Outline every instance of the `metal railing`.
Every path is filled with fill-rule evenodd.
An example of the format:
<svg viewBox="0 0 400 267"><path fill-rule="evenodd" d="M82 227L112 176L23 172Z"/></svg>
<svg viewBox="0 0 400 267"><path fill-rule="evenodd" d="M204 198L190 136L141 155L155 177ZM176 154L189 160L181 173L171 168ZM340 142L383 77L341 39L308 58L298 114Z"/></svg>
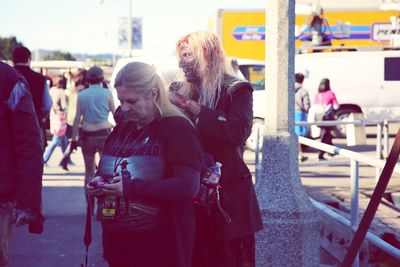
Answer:
<svg viewBox="0 0 400 267"><path fill-rule="evenodd" d="M389 148L389 124L392 123L400 122L399 120L355 120L353 121L327 121L305 122L295 122L295 125L304 126L309 126L313 125L320 126L332 126L347 125L351 124L355 126L375 126L376 124L377 129L376 153L376 157L380 159L387 159L389 151L388 146ZM375 173L375 181L377 182L379 179L381 171L381 168L376 168Z"/></svg>
<svg viewBox="0 0 400 267"><path fill-rule="evenodd" d="M294 125L305 126L313 126L311 125L320 126L332 126L347 125L351 124L355 126L372 126L376 125L377 129L376 140L376 159L387 159L389 151L389 124L391 123L400 122L399 120L354 120L352 121L322 121L308 122L296 121ZM262 147L262 142L260 142L260 138L262 138L262 134L260 134L260 128L258 128L256 137L255 160L255 176L257 181L258 174L261 169L259 159L260 143ZM382 168L376 166L375 173L375 181L378 182ZM324 163L319 163L320 166ZM383 134L383 139L381 138Z"/></svg>
<svg viewBox="0 0 400 267"><path fill-rule="evenodd" d="M309 122L296 122L296 125L307 125L330 126L346 124L363 125L377 125L377 154L378 158L375 158L342 148L329 145L307 138L300 136L298 139L300 144L303 144L325 152L342 156L346 158L350 159L350 184L351 198L350 202L351 208L350 215L351 219L350 221L344 217L334 212L328 208L312 199L314 206L328 215L329 217L350 228L355 232L357 230L359 223L359 207L358 203L359 187L359 163L364 163L376 168L376 172L379 180L380 171L385 165L386 161L381 159L382 157L387 158L389 142L389 133L388 129L389 125L389 120L379 121L373 121L359 120L350 122L342 121L331 121ZM379 238L375 235L369 232L367 235L367 240L390 255L399 260L400 260L400 250ZM261 170L261 166L259 163L259 138L263 138L258 129L256 140L256 149L255 168L256 184L259 177L259 171ZM400 164L396 164L393 172L400 175ZM382 131L384 134L384 153L382 153ZM358 267L359 265L359 258L357 256L353 266ZM390 121L394 123L399 121Z"/></svg>
<svg viewBox="0 0 400 267"><path fill-rule="evenodd" d="M353 231L357 230L359 223L359 208L358 204L359 184L359 162L378 168L383 168L386 162L383 160L374 158L355 152L341 148L325 144L303 137L299 137L299 143L321 150L328 153L333 153L350 159L350 182L351 198L350 203L351 207L350 216L351 214L350 227ZM367 239L372 243L387 253L399 260L400 260L400 250L392 246L378 237L372 238L373 234L371 232L369 240L367 234ZM393 172L400 175L400 164L397 164ZM338 217L348 220L342 216L338 214L334 219L342 223L343 225L343 220L337 220ZM358 256L357 258L353 266L358 266ZM328 212L327 208L322 208L323 212ZM321 210L321 205L317 207ZM313 201L314 207L315 205L315 201Z"/></svg>

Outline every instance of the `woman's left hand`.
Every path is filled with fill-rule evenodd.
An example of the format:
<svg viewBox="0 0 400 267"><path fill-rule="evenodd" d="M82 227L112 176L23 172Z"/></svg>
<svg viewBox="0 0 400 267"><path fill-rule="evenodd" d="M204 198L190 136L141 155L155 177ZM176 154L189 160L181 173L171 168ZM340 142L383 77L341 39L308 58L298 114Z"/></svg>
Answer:
<svg viewBox="0 0 400 267"><path fill-rule="evenodd" d="M101 188L102 191L107 195L122 196L123 189L122 176L115 176L111 184L104 184Z"/></svg>
<svg viewBox="0 0 400 267"><path fill-rule="evenodd" d="M171 102L180 108L186 109L190 101L191 100L187 97L177 92L173 91L169 93L169 98Z"/></svg>

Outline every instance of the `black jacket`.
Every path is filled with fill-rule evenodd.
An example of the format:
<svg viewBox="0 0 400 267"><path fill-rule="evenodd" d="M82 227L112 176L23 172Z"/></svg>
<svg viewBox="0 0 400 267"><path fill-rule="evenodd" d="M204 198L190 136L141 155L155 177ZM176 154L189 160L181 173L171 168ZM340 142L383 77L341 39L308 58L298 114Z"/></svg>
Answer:
<svg viewBox="0 0 400 267"><path fill-rule="evenodd" d="M39 212L40 210L43 168L43 151L40 130L31 96L26 82L22 75L9 66L0 62L0 186L0 203L5 202L15 202L18 209L32 209Z"/></svg>
<svg viewBox="0 0 400 267"><path fill-rule="evenodd" d="M46 81L44 76L32 70L29 66L21 65L17 65L13 67L18 70L25 78L28 84L30 91L32 95L33 102L36 112L37 117L40 123L46 118L48 114L43 114L42 108L43 106L43 101L45 86Z"/></svg>
<svg viewBox="0 0 400 267"><path fill-rule="evenodd" d="M217 240L228 240L248 235L254 233L262 228L262 222L251 175L242 157L242 149L246 140L249 136L251 132L253 115L252 108L252 88L250 83L238 80L230 76L226 76L220 99L215 110L202 106L198 117L197 128L205 151L213 156L214 160L222 163L221 190L221 202L222 206L232 219L229 224L216 207L214 208L211 220L205 219L210 222L207 232L212 232Z"/></svg>

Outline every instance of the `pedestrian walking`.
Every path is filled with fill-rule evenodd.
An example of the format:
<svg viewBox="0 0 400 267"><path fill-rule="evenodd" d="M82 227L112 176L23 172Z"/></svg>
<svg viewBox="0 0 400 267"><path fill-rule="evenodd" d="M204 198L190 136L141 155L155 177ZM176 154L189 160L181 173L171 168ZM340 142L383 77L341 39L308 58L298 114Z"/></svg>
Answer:
<svg viewBox="0 0 400 267"><path fill-rule="evenodd" d="M36 113L41 131L43 147L47 145L45 122L48 119L52 104L51 98L49 92L49 87L46 81L46 77L34 71L30 67L31 57L31 53L29 49L23 46L17 46L13 51L12 56L12 60L15 68L23 75L27 82L31 93Z"/></svg>
<svg viewBox="0 0 400 267"><path fill-rule="evenodd" d="M320 111L316 113L316 120L318 121L325 120L330 121L335 119L335 110L339 109L339 104L336 97L335 93L331 89L330 84L330 80L327 78L323 78L320 82L318 89L318 92L315 97L314 102L315 109ZM326 144L333 145L332 141L333 137L331 131L333 126L321 126L321 142ZM325 160L324 156L325 152L321 150L318 155L318 160Z"/></svg>
<svg viewBox="0 0 400 267"><path fill-rule="evenodd" d="M72 79L73 85L71 88L67 88L66 92L67 98L67 118L66 122L67 126L66 135L68 140L68 144L63 156L59 164L64 170L68 170L68 165L73 163L71 159L71 155L76 148L71 150L72 140L72 129L74 121L76 116L77 106L78 93L88 87L86 80L86 69L78 69L74 74L73 72Z"/></svg>
<svg viewBox="0 0 400 267"><path fill-rule="evenodd" d="M87 72L86 77L89 87L86 89L78 93L77 107L72 132L72 140L71 148L72 150L76 148L78 139L82 150L85 167L85 186L93 176L95 172L96 165L95 158L96 152L101 156L104 144L105 141L111 131L113 125L108 120L109 112L114 113L115 109L114 103L111 91L102 87L102 83L104 79L103 70L97 66L92 66ZM88 198L86 193L87 200L93 202L93 198ZM91 203L91 207L93 207L95 203Z"/></svg>
<svg viewBox="0 0 400 267"><path fill-rule="evenodd" d="M43 155L44 163L47 164L52 154L57 146L59 146L64 154L68 142L66 132L67 127L66 122L67 99L65 93L67 81L64 77L60 75L57 78L56 86L50 89L50 95L53 103L52 108L50 114L50 131L53 135L51 143L47 146Z"/></svg>
<svg viewBox="0 0 400 267"><path fill-rule="evenodd" d="M72 138L72 128L76 115L77 105L78 93L83 90L87 88L89 86L86 80L86 76L87 70L83 69L78 69L77 71L73 73L72 78L73 86L70 88L66 90L67 100L67 138L70 139Z"/></svg>
<svg viewBox="0 0 400 267"><path fill-rule="evenodd" d="M303 87L304 75L301 73L296 73L295 76L295 121L302 122L307 122L308 114L310 107L310 101L308 91ZM302 136L306 137L308 134L308 130L307 126L303 125L295 125L295 132L298 136ZM298 161L302 162L308 159L303 153L303 149L301 144L299 144L298 153Z"/></svg>

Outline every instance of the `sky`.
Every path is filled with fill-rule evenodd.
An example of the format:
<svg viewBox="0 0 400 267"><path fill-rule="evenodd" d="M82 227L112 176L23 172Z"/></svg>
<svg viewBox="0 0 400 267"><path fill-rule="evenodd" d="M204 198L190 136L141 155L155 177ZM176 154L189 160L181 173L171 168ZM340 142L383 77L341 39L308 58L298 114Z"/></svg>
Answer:
<svg viewBox="0 0 400 267"><path fill-rule="evenodd" d="M118 18L128 15L129 0L0 0L0 37L16 36L18 40L32 50L40 49L53 50L59 50L72 53L87 53L91 54L104 53L120 54L124 52L118 47ZM198 30L207 30L208 20L211 16L216 15L218 9L265 9L268 1L276 0L132 0L132 17L141 17L143 22L143 46L145 53L150 53L154 55L167 51L172 53L176 42L178 38L190 32ZM308 3L314 1L319 1L324 8L359 8L379 5L382 1L376 0L296 0L296 3Z"/></svg>
<svg viewBox="0 0 400 267"><path fill-rule="evenodd" d="M128 16L129 0L0 0L0 37L14 36L31 50L41 49L60 50L65 52L94 54L99 53L113 53L118 54L122 52L118 47L118 17ZM219 8L236 9L256 9L265 8L265 0L259 0L132 0L132 17L141 17L143 21L143 47L145 51L151 51L155 53L174 50L175 44L179 37L196 30L207 30L207 22L209 17L216 13Z"/></svg>

